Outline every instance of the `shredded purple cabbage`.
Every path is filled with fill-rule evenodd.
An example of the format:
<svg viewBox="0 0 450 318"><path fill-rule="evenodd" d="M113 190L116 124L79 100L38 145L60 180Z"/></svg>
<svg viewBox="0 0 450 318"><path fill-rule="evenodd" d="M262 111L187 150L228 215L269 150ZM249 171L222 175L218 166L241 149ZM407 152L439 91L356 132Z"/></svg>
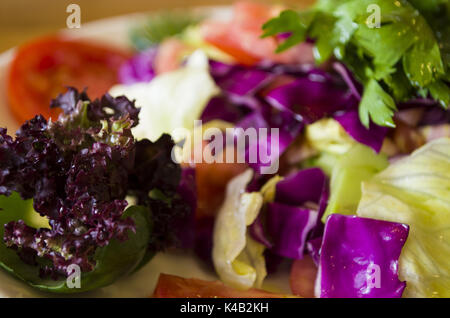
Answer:
<svg viewBox="0 0 450 318"><path fill-rule="evenodd" d="M253 95L261 88L263 87L273 79L274 75L268 72L262 70L243 67L239 65L234 65L225 72L224 71L225 67L220 67L220 71L212 71L213 76L217 84L225 93L238 96Z"/></svg>
<svg viewBox="0 0 450 318"><path fill-rule="evenodd" d="M370 124L369 129L363 126L359 119L358 111L356 110L337 113L334 117L351 137L360 143L364 144L372 148L377 154L381 149L383 141L387 134L389 130L389 128L376 125L372 121Z"/></svg>
<svg viewBox="0 0 450 318"><path fill-rule="evenodd" d="M401 297L406 284L398 279L398 260L403 246L408 236L409 227L404 224L345 215L334 214L327 219L322 245L320 252L319 272L316 284L316 297L363 298L392 298Z"/></svg>
<svg viewBox="0 0 450 318"><path fill-rule="evenodd" d="M293 173L277 183L274 202L267 204L257 218L254 223L250 225L249 232L255 240L264 245L274 254L284 257L296 259L303 258L305 248L309 242L321 237L323 233L323 225L320 219L326 208L328 200L329 190L329 184L326 176L320 168L310 168ZM317 209L311 209L306 206L311 203L317 204Z"/></svg>
<svg viewBox="0 0 450 318"><path fill-rule="evenodd" d="M361 100L361 97L363 89L362 85L357 81L351 73L349 69L342 63L338 62L333 62L332 66L335 71L340 75L348 87L355 98L359 101Z"/></svg>
<svg viewBox="0 0 450 318"><path fill-rule="evenodd" d="M242 105L237 106L236 104L231 102L229 99L222 96L217 96L219 97L214 97L210 100L205 108L202 113L200 118L204 123L214 120L221 120L233 123L238 121L251 111L246 106Z"/></svg>
<svg viewBox="0 0 450 318"><path fill-rule="evenodd" d="M267 247L269 249L273 248L273 244L270 239L269 241L268 235L266 232L266 230L261 217L257 217L255 220L248 229L249 230L249 234L251 235L253 239Z"/></svg>
<svg viewBox="0 0 450 318"><path fill-rule="evenodd" d="M310 78L300 78L292 82L274 89L266 95L266 99L270 104L279 109L291 111L302 116L306 124L311 123L326 116L331 115L337 111L355 109L357 105L356 99L344 88L338 87L329 81L315 80Z"/></svg>
<svg viewBox="0 0 450 318"><path fill-rule="evenodd" d="M450 109L446 110L439 106L435 106L433 107L427 108L423 115L421 120L419 123L420 126L431 125L449 124L450 122Z"/></svg>
<svg viewBox="0 0 450 318"><path fill-rule="evenodd" d="M156 57L157 51L157 47L153 47L140 52L134 56L129 60L123 64L120 68L118 73L119 81L124 84L132 84L140 82L148 82L152 80L156 75L154 67L154 61Z"/></svg>
<svg viewBox="0 0 450 318"><path fill-rule="evenodd" d="M317 266L319 266L320 258L320 250L322 243L322 237L316 237L318 238L310 239L306 244L306 249L308 253L312 258L314 262Z"/></svg>
<svg viewBox="0 0 450 318"><path fill-rule="evenodd" d="M299 259L303 258L305 246L308 234L313 229L317 222L318 212L284 204L276 203L269 203L267 209L266 218L268 235L272 238L273 244L271 251L278 255L289 258L295 259Z"/></svg>
<svg viewBox="0 0 450 318"><path fill-rule="evenodd" d="M258 135L257 142L248 144L246 150L246 162L258 173L264 173L264 168L268 168L279 160L279 156L283 153L301 131L303 127L303 123L295 116L290 113L276 110L262 103L259 111L254 111L236 123L236 127L245 130L248 128L254 128L258 130ZM271 128L278 129L278 138L272 134ZM264 128L267 132L264 136L261 133L260 128ZM273 146L272 141L278 142ZM258 154L254 159L252 155Z"/></svg>
<svg viewBox="0 0 450 318"><path fill-rule="evenodd" d="M320 168L309 168L291 174L287 176L281 181L276 184L276 191L275 202L278 202L295 206L299 206L308 201L319 203L326 180L326 176Z"/></svg>

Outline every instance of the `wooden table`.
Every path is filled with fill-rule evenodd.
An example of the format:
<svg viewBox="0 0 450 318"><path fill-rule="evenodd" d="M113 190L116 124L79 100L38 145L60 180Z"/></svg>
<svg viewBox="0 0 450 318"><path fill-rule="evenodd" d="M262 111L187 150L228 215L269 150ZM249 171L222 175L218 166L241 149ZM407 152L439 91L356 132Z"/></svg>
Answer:
<svg viewBox="0 0 450 318"><path fill-rule="evenodd" d="M198 6L232 4L235 0L0 0L0 52L24 42L34 37L55 31L66 27L66 21L68 14L66 11L67 6L72 3L78 4L81 8L81 23L118 15L136 12L160 10ZM314 0L282 0L278 1L270 0L252 0L264 3L284 3L290 6L304 7L311 4Z"/></svg>

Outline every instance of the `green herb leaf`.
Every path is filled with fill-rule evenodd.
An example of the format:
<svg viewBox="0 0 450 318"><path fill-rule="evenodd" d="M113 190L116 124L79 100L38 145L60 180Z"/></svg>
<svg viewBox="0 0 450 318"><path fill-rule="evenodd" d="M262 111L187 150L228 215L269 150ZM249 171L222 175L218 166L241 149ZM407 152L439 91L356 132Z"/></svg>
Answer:
<svg viewBox="0 0 450 318"><path fill-rule="evenodd" d="M447 109L450 104L450 87L442 81L437 81L433 83L431 83L428 87L428 89L432 97L440 103L443 108Z"/></svg>
<svg viewBox="0 0 450 318"><path fill-rule="evenodd" d="M365 86L362 98L360 103L359 110L360 119L364 126L369 127L370 122L369 117L371 118L374 123L383 126L396 127L392 118L396 109L395 103L391 96L383 90L383 89L375 79L371 79Z"/></svg>
<svg viewBox="0 0 450 318"><path fill-rule="evenodd" d="M314 23L311 28L310 34L312 37L317 39L314 50L314 56L317 63L322 63L329 59L332 56L334 48L338 45L337 41L336 32L334 26L337 20L337 19L332 16L327 14L320 13L316 15Z"/></svg>
<svg viewBox="0 0 450 318"><path fill-rule="evenodd" d="M441 75L445 74L438 44L435 40L430 40L428 39L417 43L404 55L403 62L403 68L410 81L414 86L425 87ZM432 34L428 35L432 37Z"/></svg>
<svg viewBox="0 0 450 318"><path fill-rule="evenodd" d="M402 67L396 66L396 70L395 72L384 77L384 81L391 91L393 96L396 101L407 101L411 95L412 97L414 93L414 88L405 74Z"/></svg>
<svg viewBox="0 0 450 318"><path fill-rule="evenodd" d="M306 11L299 13L295 11L291 10L286 10L280 13L279 17L272 19L265 23L262 28L264 32L262 38L270 36L274 36L283 33L291 32L296 34L294 35L301 41L305 40L305 36L308 29L315 16L315 11Z"/></svg>
<svg viewBox="0 0 450 318"><path fill-rule="evenodd" d="M392 127L395 104L428 93L445 107L448 103L450 56L450 6L447 0L432 0L425 4L417 0L319 0L314 8L305 14L288 11L283 12L276 18L271 20L264 25L265 37L284 32L290 32L291 36L279 46L278 51L287 49L309 37L315 40L314 54L317 62L322 63L334 54L335 58L341 60L353 71L365 88L359 111L361 122L368 127L370 120L380 125ZM369 24L373 11L369 10L370 5L378 6L380 14L380 25L374 26Z"/></svg>

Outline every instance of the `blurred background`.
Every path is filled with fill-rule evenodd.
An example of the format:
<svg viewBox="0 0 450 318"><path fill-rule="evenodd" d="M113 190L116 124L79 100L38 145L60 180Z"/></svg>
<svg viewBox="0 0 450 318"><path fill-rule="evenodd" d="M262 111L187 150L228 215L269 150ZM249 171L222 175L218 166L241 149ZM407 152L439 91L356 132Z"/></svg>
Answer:
<svg viewBox="0 0 450 318"><path fill-rule="evenodd" d="M129 13L171 9L176 8L186 8L196 6L208 6L232 4L236 0L117 0L0 0L0 52L4 51L12 47L20 44L36 36L43 35L54 31L66 27L66 19L69 14L66 11L67 6L72 3L77 4L81 7L81 24L95 20ZM253 0L254 2L269 3L283 3L290 6L303 7L310 5L315 0Z"/></svg>

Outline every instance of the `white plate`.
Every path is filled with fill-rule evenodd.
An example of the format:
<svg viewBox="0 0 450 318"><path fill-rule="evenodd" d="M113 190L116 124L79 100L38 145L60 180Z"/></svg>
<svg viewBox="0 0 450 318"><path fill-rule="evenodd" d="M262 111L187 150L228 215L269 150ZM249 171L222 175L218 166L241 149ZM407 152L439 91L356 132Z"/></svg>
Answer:
<svg viewBox="0 0 450 318"><path fill-rule="evenodd" d="M190 278L197 278L209 280L218 280L214 272L205 266L193 256L185 252L178 251L167 253L161 253L155 256L153 260L140 270L132 275L123 278L111 285L91 292L74 295L78 297L147 297L152 294L160 273L165 273ZM82 25L80 29L61 31L70 36L97 41L105 42L111 45L125 46L129 45L127 33L132 26L148 17L148 14L134 14L116 18L108 19ZM14 55L14 48L0 55L0 127L7 127L10 135L16 131L19 126L7 108L6 88L6 79L9 65ZM45 293L35 290L0 270L0 297L54 297L59 295ZM265 286L271 290L290 294L288 283L288 269L285 268L275 275L270 276L266 281ZM194 9L205 16L217 19L229 18L231 12L229 7L208 7Z"/></svg>

